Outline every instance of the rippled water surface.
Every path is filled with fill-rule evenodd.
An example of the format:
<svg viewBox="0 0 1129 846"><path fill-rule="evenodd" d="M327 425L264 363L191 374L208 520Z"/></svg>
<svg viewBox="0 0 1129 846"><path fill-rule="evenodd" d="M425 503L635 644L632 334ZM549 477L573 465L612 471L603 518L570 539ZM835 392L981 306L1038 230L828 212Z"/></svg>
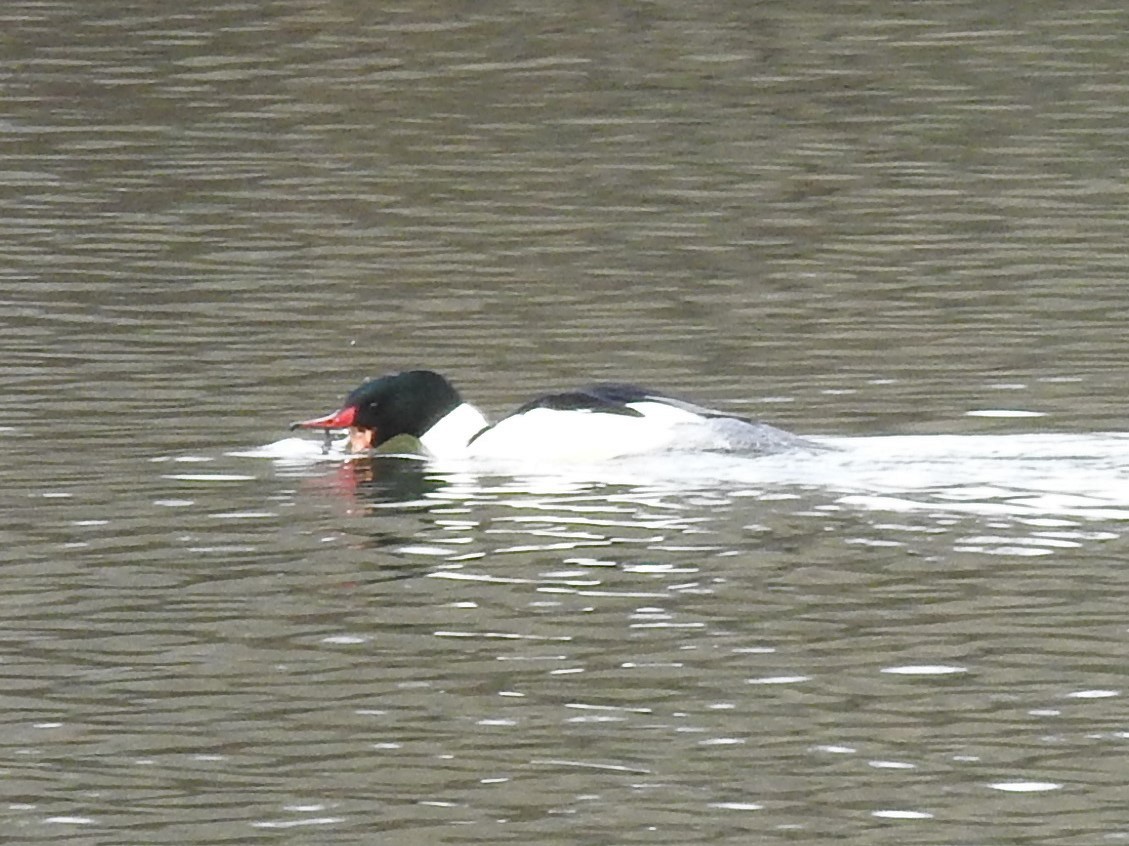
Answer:
<svg viewBox="0 0 1129 846"><path fill-rule="evenodd" d="M1129 180L1129 15L1115 5L666 3L556 4L123 3L14 0L0 9L0 314L3 318L0 493L5 507L0 575L0 820L14 843L300 843L1100 843L1127 839L1129 462L1125 401ZM638 381L815 437L834 449L802 455L622 461L599 467L436 466L390 457L344 462L288 439L286 421L327 411L363 376L417 365L442 370L492 416L539 392L602 379Z"/></svg>

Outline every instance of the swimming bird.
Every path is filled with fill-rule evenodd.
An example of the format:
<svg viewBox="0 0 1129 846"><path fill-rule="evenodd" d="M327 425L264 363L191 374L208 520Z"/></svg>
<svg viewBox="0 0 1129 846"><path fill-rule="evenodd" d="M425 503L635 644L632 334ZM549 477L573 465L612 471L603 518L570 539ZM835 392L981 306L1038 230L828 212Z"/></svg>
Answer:
<svg viewBox="0 0 1129 846"><path fill-rule="evenodd" d="M401 434L416 438L429 456L436 458L471 458L572 461L597 461L632 455L672 452L731 452L753 455L816 447L812 442L766 424L698 405L635 385L604 383L534 398L492 425L443 375L427 370L412 370L371 378L349 393L340 408L324 416L292 423L290 429L348 430L347 446L350 452L364 452L378 447Z"/></svg>

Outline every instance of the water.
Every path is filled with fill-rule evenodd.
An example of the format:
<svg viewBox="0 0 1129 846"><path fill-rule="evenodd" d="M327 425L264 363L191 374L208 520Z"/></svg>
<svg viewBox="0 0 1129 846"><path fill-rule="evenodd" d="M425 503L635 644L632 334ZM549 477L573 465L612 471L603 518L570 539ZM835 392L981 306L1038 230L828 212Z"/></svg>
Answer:
<svg viewBox="0 0 1129 846"><path fill-rule="evenodd" d="M0 137L3 499L0 816L18 843L469 842L1116 842L1125 838L1127 451L1124 416L1126 146L1125 13L1111 7L923 2L908 10L662 3L581 7L202 3L180 8L17 0L0 11L5 99ZM364 376L417 365L448 372L467 396L495 416L540 391L628 378L826 440L835 452L752 461L622 462L605 468L435 468L395 459L344 463L270 453L291 420L327 410Z"/></svg>

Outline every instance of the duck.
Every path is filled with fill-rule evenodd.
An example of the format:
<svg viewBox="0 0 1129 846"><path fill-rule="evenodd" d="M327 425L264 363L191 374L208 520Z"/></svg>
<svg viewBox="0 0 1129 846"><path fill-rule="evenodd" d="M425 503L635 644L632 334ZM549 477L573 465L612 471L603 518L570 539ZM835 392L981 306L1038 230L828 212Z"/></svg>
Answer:
<svg viewBox="0 0 1129 846"><path fill-rule="evenodd" d="M598 461L636 455L677 452L728 452L758 455L815 447L812 442L767 424L695 404L670 395L631 384L603 383L536 397L492 424L480 410L466 401L446 377L430 370L409 370L370 378L349 393L338 409L320 417L292 422L290 430L346 430L345 448L350 454L374 451L400 435L416 439L428 459L461 459Z"/></svg>

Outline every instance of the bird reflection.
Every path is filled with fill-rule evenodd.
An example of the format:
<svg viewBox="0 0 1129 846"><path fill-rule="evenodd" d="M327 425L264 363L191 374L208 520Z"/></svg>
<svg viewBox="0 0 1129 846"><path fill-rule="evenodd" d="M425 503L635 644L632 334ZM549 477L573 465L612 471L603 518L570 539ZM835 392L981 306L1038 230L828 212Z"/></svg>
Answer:
<svg viewBox="0 0 1129 846"><path fill-rule="evenodd" d="M359 500L372 503L408 503L422 500L444 487L446 483L442 478L428 471L428 466L416 458L384 455L376 455L345 462L338 470L338 483L341 490L352 494Z"/></svg>

